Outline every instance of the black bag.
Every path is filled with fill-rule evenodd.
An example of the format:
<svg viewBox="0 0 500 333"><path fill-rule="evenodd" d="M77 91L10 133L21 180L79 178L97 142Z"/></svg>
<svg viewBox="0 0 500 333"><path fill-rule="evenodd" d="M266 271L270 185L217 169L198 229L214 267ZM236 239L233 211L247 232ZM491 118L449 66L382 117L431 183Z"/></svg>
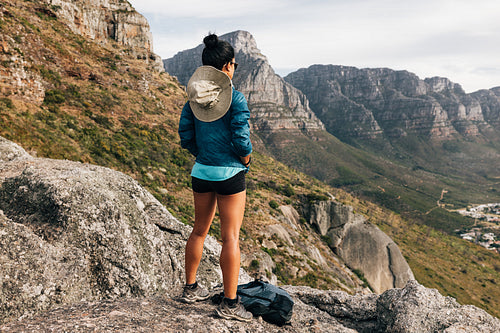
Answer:
<svg viewBox="0 0 500 333"><path fill-rule="evenodd" d="M241 285L238 285L237 293L240 297L242 303L247 311L251 312L255 316L261 316L266 321L273 324L283 325L291 320L294 302L290 295L283 289L261 280L256 280L249 283Z"/></svg>

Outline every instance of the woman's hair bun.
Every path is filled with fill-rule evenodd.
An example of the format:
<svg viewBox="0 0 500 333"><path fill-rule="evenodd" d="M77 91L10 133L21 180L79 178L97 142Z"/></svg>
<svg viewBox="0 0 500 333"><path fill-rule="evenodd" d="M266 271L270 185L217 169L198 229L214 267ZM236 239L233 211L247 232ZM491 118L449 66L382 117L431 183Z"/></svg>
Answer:
<svg viewBox="0 0 500 333"><path fill-rule="evenodd" d="M217 35L213 34L210 34L204 38L203 41L207 49L208 48L213 48L217 47L218 42L218 38Z"/></svg>

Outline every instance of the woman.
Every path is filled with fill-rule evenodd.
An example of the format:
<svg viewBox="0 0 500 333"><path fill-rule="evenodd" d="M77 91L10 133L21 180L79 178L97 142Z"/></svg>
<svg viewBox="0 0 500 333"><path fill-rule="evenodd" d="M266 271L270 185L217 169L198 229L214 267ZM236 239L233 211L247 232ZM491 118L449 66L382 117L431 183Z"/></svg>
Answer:
<svg viewBox="0 0 500 333"><path fill-rule="evenodd" d="M243 218L246 198L245 175L250 165L252 148L248 121L250 115L245 97L232 87L232 79L237 66L234 57L234 48L227 42L219 40L215 34L211 34L204 38L205 47L202 54L202 66L195 71L187 86L188 101L183 108L179 125L179 132L182 147L187 149L197 158L191 173L195 210L195 220L193 230L186 244L185 261L186 284L181 299L189 303L209 298L209 293L196 283L196 275L202 254L204 241L218 207L221 227L222 247L220 262L223 275L224 298L216 312L221 318L248 321L252 320L252 314L245 310L236 294L240 267L239 233Z"/></svg>

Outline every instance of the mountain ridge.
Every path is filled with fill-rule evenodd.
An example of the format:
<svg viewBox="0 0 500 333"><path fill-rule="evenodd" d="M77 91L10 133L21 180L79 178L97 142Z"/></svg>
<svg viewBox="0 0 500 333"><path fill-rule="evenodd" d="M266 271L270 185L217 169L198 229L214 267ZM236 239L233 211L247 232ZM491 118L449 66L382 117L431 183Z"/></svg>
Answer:
<svg viewBox="0 0 500 333"><path fill-rule="evenodd" d="M382 127L384 136L396 138L412 133L436 139L450 139L458 135L464 137L479 136L481 132L490 129L489 121L497 118L495 114L483 115L481 103L474 98L475 94L465 94L460 85L446 78L434 77L421 80L414 74L407 71L397 71L386 68L371 68L359 69L354 67L331 65L314 65L286 75L285 80L303 91L307 95L312 107L324 122L329 120L329 131L336 136L345 139L353 138L358 134L357 127ZM360 122L356 123L342 122L349 110L351 117L356 117L359 103L362 107L358 118L371 120L371 122ZM370 117L365 116L366 111ZM349 108L349 103L354 105Z"/></svg>

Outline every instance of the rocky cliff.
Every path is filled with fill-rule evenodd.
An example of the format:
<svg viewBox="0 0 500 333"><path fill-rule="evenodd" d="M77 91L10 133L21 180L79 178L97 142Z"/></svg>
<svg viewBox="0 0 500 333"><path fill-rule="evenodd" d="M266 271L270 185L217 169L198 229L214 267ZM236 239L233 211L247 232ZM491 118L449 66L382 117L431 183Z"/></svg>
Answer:
<svg viewBox="0 0 500 333"><path fill-rule="evenodd" d="M176 300L182 285L182 250L190 229L178 221L150 194L129 177L107 168L74 162L30 157L20 146L1 138L0 143L0 287L1 330L10 332L61 331L140 331L263 332L277 331L294 332L459 332L497 332L500 328L500 321L475 307L459 305L455 300L411 281L403 289L391 289L380 295L352 295L338 291L322 291L304 287L284 286L296 302L291 324L279 328L257 319L248 324L222 320L213 316L214 306L207 302L189 306ZM200 282L215 292L221 280L216 258L221 247L210 237L206 240L199 278ZM242 282L249 278L243 270L240 277Z"/></svg>
<svg viewBox="0 0 500 333"><path fill-rule="evenodd" d="M493 90L489 91L487 99L485 92L477 94L466 94L461 87L445 78L436 77L422 80L410 72L393 70L384 68L360 69L354 67L330 65L314 65L306 69L301 69L288 75L285 80L305 93L309 100L311 107L326 126L329 132L343 139L356 138L372 138L384 136L390 138L396 138L412 134L433 138L448 139L457 135L465 137L476 137L490 130L491 126L498 128L490 110L499 102ZM485 96L480 100L479 95Z"/></svg>
<svg viewBox="0 0 500 333"><path fill-rule="evenodd" d="M260 51L255 40L251 34L245 31L237 31L218 37L227 41L235 48L235 58L239 65L233 80L234 86L246 96L251 113L252 127L259 132L286 130L321 130L325 127L317 118L311 110L304 94L286 82L274 72L267 59ZM180 52L172 58L164 60L165 70L172 75L177 76L180 83L186 85L190 77L196 68L201 65L201 54L204 46L199 44L196 48Z"/></svg>
<svg viewBox="0 0 500 333"><path fill-rule="evenodd" d="M478 101L480 104L484 119L494 127L498 129L500 126L500 87L496 87L488 90L482 90L472 93L471 97Z"/></svg>
<svg viewBox="0 0 500 333"><path fill-rule="evenodd" d="M81 35L88 39L101 43L108 43L111 39L129 48L130 52L139 59L142 59L149 63L158 71L163 71L163 65L160 57L153 52L153 37L148 23L145 17L139 13L132 7L128 1L120 0L78 0L74 1L64 0L42 0L48 7L41 8L47 15L54 16L64 21L73 32Z"/></svg>

